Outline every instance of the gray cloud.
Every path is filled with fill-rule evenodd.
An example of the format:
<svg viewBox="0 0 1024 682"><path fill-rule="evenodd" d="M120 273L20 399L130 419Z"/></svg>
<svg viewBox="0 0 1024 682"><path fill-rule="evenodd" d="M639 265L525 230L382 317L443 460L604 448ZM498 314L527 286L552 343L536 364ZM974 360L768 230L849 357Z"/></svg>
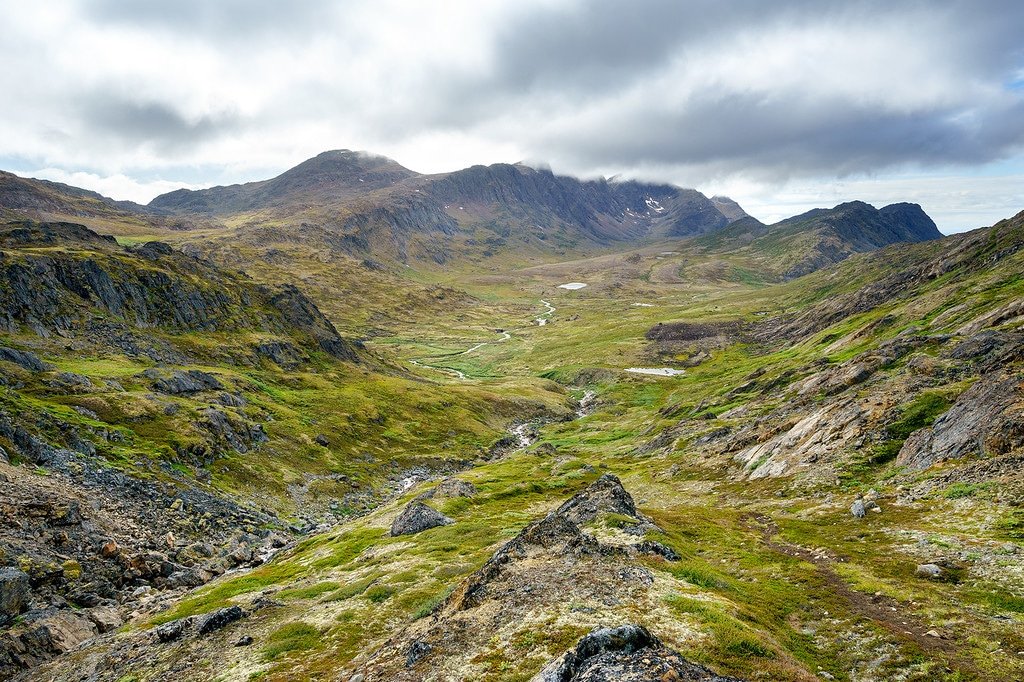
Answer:
<svg viewBox="0 0 1024 682"><path fill-rule="evenodd" d="M454 83L446 101L470 102L458 107L437 106L435 122L453 127L481 125L509 110L537 108L569 98L582 106L596 104L597 111L585 117L567 117L565 124L523 129L533 154L574 168L647 165L703 167L712 171L791 175L872 171L905 164L981 164L1020 150L1024 140L1024 93L1004 87L1018 78L1024 59L1019 27L1024 25L1024 4L1013 0L970 2L842 2L825 0L780 2L695 0L685 3L663 0L632 3L599 0L529 13L506 25L495 40L494 69L483 78ZM616 100L673 66L683 73L705 54L729 56L730 40L738 34L753 36L777 29L813 36L817 30L841 31L850 25L877 27L880 32L897 27L905 33L904 45L864 44L864 52L893 49L894 68L901 58L898 48L918 44L924 53L944 53L944 58L929 66L952 87L931 101L907 105L900 100L924 86L900 80L896 70L889 83L891 101L853 91L837 96L823 83L808 79L794 87L775 87L769 77L759 84L721 82L679 98L667 91L670 104L655 98L624 107ZM826 77L838 81L858 77L865 67L854 59L841 64ZM770 45L764 54L749 57L772 59Z"/></svg>
<svg viewBox="0 0 1024 682"><path fill-rule="evenodd" d="M205 114L192 119L172 106L161 102L144 100L138 101L116 94L100 91L79 97L81 124L92 133L124 145L151 145L165 153L171 153L225 133L237 132L241 124L240 116L233 113Z"/></svg>
<svg viewBox="0 0 1024 682"><path fill-rule="evenodd" d="M332 22L337 4L328 0L304 0L300 2L282 2L277 0L147 0L86 0L81 11L87 20L100 24L129 26L145 30L158 30L189 38L197 36L232 41L244 41L256 38L272 40L294 38L296 34L306 34L328 29Z"/></svg>
<svg viewBox="0 0 1024 682"><path fill-rule="evenodd" d="M582 174L620 173L687 183L820 178L957 167L965 173L1010 158L1014 173L1024 172L1024 46L1024 4L1018 0L635 0L519 0L497 3L450 0L437 4L398 0L276 2L272 0L80 0L38 8L18 0L0 0L0 23L10 28L11 40L0 46L0 91L16 93L19 106L0 110L0 158L38 159L38 166L166 179L182 168L222 168L218 183L257 169L284 168L329 147L363 148L390 154L412 168L434 171L491 161L546 160L558 171Z"/></svg>

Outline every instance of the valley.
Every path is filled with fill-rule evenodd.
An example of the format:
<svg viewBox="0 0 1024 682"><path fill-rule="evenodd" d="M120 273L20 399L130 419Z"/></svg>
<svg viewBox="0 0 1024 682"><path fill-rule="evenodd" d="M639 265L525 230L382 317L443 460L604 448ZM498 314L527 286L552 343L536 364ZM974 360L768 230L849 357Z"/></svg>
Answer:
<svg viewBox="0 0 1024 682"><path fill-rule="evenodd" d="M324 153L271 180L210 190L172 192L141 208L23 179L0 197L0 473L3 544L0 557L0 675L19 680L581 680L585 679L830 680L1004 680L1024 677L1024 305L1024 213L973 232L943 237L920 207L849 202L764 226L729 200L669 186L573 180L516 164L421 176L387 159L345 151Z"/></svg>

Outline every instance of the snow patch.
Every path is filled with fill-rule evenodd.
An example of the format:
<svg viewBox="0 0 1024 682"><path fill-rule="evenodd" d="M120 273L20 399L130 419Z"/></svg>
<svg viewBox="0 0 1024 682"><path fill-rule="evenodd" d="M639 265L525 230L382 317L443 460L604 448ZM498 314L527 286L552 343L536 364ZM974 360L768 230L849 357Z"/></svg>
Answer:
<svg viewBox="0 0 1024 682"><path fill-rule="evenodd" d="M681 375L685 373L684 370L680 370L671 368L649 368L634 367L623 370L630 373L657 376L663 376L668 377Z"/></svg>
<svg viewBox="0 0 1024 682"><path fill-rule="evenodd" d="M576 290L581 289L589 285L585 284L587 283L573 282L564 284L558 285L558 289L559 288L570 290Z"/></svg>

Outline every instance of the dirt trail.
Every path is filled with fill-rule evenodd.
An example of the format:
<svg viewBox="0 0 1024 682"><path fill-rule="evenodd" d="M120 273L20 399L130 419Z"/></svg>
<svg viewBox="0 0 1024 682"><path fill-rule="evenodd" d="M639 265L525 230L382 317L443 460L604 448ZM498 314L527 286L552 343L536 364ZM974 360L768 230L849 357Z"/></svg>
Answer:
<svg viewBox="0 0 1024 682"><path fill-rule="evenodd" d="M886 596L868 594L854 590L847 583L832 567L832 559L813 552L806 548L775 539L780 530L774 520L766 514L752 512L740 517L745 526L760 533L762 542L772 550L814 564L830 592L846 600L851 611L864 618L869 619L901 640L909 640L926 654L940 658L952 667L963 672L976 673L976 669L972 663L963 659L955 642L927 634L932 628L911 613L911 606Z"/></svg>

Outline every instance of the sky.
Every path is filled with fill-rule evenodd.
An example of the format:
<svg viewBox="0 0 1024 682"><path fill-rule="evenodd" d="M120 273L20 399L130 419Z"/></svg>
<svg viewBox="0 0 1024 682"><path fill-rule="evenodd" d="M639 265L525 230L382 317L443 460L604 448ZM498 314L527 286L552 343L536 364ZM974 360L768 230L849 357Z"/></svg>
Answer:
<svg viewBox="0 0 1024 682"><path fill-rule="evenodd" d="M0 169L64 182L143 203L166 190L265 179L327 149L359 149L388 156L419 172L444 172L479 163L526 161L579 177L618 177L668 182L734 198L766 223L815 207L859 199L878 205L899 201L919 202L946 233L987 225L1024 209L1024 3L1019 0L668 0L360 1L180 0L0 0L0 89Z"/></svg>

